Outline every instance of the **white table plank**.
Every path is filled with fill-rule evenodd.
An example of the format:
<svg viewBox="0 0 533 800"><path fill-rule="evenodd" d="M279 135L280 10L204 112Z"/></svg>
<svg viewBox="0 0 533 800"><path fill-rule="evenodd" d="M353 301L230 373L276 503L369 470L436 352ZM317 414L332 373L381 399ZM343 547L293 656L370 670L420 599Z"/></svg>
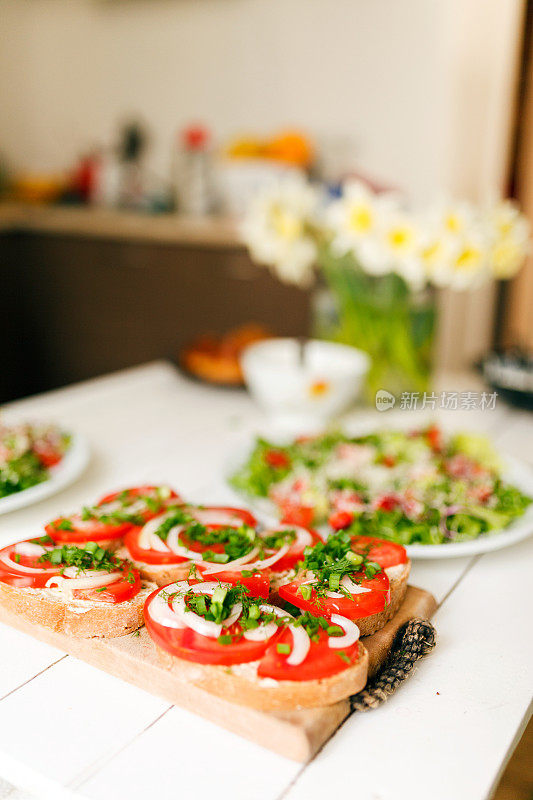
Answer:
<svg viewBox="0 0 533 800"><path fill-rule="evenodd" d="M54 778L63 786L104 756L118 749L142 731L168 707L168 703L124 682L71 657L60 661L2 700L0 704L0 752L15 761L26 762L47 778Z"/></svg>
<svg viewBox="0 0 533 800"><path fill-rule="evenodd" d="M60 659L64 657L64 652L35 640L16 630L2 625L0 629L0 701L8 694Z"/></svg>
<svg viewBox="0 0 533 800"><path fill-rule="evenodd" d="M219 728L181 709L173 708L170 712L88 780L79 786L80 795L98 800L115 800L120 795L132 800L144 800L148 797L170 798L191 796L202 800L210 798L221 800L271 800L279 795L301 769L300 765L276 755L227 731L222 732Z"/></svg>

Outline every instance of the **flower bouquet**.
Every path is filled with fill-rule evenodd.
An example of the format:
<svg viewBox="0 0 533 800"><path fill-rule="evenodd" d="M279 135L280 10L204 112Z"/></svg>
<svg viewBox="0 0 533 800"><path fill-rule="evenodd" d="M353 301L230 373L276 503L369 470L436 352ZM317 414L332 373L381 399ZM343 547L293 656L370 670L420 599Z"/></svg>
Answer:
<svg viewBox="0 0 533 800"><path fill-rule="evenodd" d="M242 227L244 239L254 260L269 267L279 279L305 287L318 275L328 288L333 304L328 313L322 313L315 326L317 335L357 347L369 354L372 360L367 386L371 398L380 387L397 395L405 391L426 391L429 387L436 320L435 288L446 287L455 290L471 289L489 280L510 278L521 268L529 249L530 224L511 201L505 201L479 208L465 202L439 202L424 210L408 208L399 194L374 192L363 182L350 182L344 185L340 196L332 197L302 179L291 178L257 195L249 208Z"/></svg>

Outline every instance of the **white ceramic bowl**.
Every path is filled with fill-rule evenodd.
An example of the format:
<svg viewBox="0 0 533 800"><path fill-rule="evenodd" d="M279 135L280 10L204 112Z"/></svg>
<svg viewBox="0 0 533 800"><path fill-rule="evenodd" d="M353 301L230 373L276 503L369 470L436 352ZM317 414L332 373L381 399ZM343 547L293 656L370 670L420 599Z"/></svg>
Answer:
<svg viewBox="0 0 533 800"><path fill-rule="evenodd" d="M265 340L251 345L244 351L241 362L247 386L253 396L278 427L292 432L317 430L329 420L350 406L357 397L369 367L370 360L367 354L350 346L319 340L308 340L302 346L297 339L287 338Z"/></svg>

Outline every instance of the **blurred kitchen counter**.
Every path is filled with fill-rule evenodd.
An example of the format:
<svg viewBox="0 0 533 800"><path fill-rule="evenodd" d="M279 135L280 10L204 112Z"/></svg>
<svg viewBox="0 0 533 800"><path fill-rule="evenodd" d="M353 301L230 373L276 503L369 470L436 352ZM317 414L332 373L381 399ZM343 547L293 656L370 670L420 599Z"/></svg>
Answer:
<svg viewBox="0 0 533 800"><path fill-rule="evenodd" d="M168 213L162 214L153 214L131 211L72 206L34 205L12 202L2 202L0 206L0 232L33 233L51 234L180 245L211 248L239 248L243 246L235 219L218 216L200 218Z"/></svg>

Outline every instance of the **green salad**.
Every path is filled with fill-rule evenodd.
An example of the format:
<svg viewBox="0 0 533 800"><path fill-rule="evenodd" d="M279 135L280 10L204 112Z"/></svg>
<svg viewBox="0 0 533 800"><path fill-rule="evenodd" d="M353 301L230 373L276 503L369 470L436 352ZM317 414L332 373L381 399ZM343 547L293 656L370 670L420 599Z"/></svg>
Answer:
<svg viewBox="0 0 533 800"><path fill-rule="evenodd" d="M281 518L287 523L306 526L327 524L334 530L349 529L353 534L376 536L404 544L441 544L466 541L501 530L525 512L532 499L502 479L501 466L490 442L483 437L462 433L446 438L436 425L414 431L384 430L357 437L350 437L340 432L330 432L314 437L302 437L287 444L278 444L259 437L248 459L229 480L235 489L248 497L267 498L275 505Z"/></svg>
<svg viewBox="0 0 533 800"><path fill-rule="evenodd" d="M53 425L29 425L8 426L0 424L0 499L28 488L47 480L50 476L50 470L61 461L70 444L70 436Z"/></svg>

